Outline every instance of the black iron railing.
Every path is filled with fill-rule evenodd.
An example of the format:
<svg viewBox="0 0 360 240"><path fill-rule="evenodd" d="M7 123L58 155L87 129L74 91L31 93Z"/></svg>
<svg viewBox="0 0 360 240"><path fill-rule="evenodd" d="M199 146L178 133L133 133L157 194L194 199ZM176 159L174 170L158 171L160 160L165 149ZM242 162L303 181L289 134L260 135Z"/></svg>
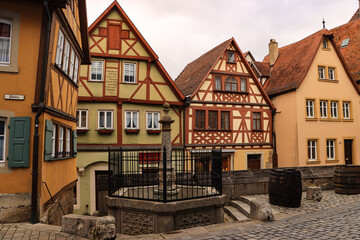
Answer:
<svg viewBox="0 0 360 240"><path fill-rule="evenodd" d="M216 149L210 150L172 150L170 161L164 161L161 166L161 155L165 160L166 152L165 148L163 156L160 149L154 150L155 149L132 150L119 148L118 150L109 150L109 196L116 197L139 199L165 202L198 198L218 195L222 194L221 150Z"/></svg>

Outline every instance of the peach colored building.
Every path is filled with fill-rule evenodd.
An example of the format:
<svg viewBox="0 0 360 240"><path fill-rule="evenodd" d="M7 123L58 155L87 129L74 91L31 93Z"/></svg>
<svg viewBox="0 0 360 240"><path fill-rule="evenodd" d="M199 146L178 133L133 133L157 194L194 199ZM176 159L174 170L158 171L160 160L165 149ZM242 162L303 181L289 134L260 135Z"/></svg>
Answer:
<svg viewBox="0 0 360 240"><path fill-rule="evenodd" d="M278 155L278 167L284 167L329 165L344 164L359 164L357 157L357 149L360 149L360 121L359 90L349 71L341 54L335 43L333 36L327 29L323 29L297 42L278 49L276 41L272 39L269 45L270 54L264 58L264 62L270 64L271 74L264 86L266 91L276 108L274 119L274 131L276 135L276 148Z"/></svg>

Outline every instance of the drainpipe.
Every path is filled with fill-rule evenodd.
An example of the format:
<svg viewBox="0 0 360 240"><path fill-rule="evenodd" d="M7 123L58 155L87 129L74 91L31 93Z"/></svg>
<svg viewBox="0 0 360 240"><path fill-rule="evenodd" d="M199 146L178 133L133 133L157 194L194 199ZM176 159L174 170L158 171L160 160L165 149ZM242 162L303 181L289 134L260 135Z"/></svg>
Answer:
<svg viewBox="0 0 360 240"><path fill-rule="evenodd" d="M185 102L183 110L183 147L185 150L185 138L186 134L185 127L186 118L185 113L186 108L188 108L189 107L191 103L191 99L190 95L189 95L185 97Z"/></svg>
<svg viewBox="0 0 360 240"><path fill-rule="evenodd" d="M51 30L51 16L48 4L49 0L44 0L44 7L43 14L47 16L45 24L45 39L43 57L43 65L41 77L41 82L39 108L36 114L35 119L35 128L33 140L34 144L33 145L33 153L32 176L32 183L31 206L31 223L34 224L39 222L38 209L38 181L39 171L38 167L39 163L39 123L40 123L39 119L41 115L44 111L44 95L46 79L47 71L47 67L49 47L50 36Z"/></svg>
<svg viewBox="0 0 360 240"><path fill-rule="evenodd" d="M274 129L274 117L276 113L276 109L275 108L272 112L272 131L273 145L272 143L273 151L273 168L277 168L278 166L278 159L276 147L277 146L276 143L276 133Z"/></svg>

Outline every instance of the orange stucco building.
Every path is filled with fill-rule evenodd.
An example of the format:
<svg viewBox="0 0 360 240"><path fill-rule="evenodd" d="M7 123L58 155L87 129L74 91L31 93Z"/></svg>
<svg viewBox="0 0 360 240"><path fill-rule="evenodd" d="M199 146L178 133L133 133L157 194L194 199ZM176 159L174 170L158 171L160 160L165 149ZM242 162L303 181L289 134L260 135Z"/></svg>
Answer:
<svg viewBox="0 0 360 240"><path fill-rule="evenodd" d="M90 63L88 45L86 7L85 0L57 1L12 1L0 2L0 79L1 83L0 96L0 191L1 206L0 222L30 221L34 223L40 221L52 224L59 224L62 215L72 212L73 189L76 181L76 135L77 80L81 63ZM57 205L53 205L50 196L50 192L56 202L62 204L63 213Z"/></svg>

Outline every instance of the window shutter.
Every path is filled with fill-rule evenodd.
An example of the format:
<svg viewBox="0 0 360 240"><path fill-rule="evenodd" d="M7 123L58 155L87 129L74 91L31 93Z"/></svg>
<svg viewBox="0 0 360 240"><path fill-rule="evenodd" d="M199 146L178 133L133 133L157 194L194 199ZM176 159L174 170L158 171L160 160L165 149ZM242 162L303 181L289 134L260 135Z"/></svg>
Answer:
<svg viewBox="0 0 360 240"><path fill-rule="evenodd" d="M121 30L120 25L109 25L108 29L110 30L108 31L109 37L109 49L119 50L120 48L121 34Z"/></svg>
<svg viewBox="0 0 360 240"><path fill-rule="evenodd" d="M77 131L75 130L73 130L73 157L76 157L77 153Z"/></svg>
<svg viewBox="0 0 360 240"><path fill-rule="evenodd" d="M45 140L44 146L45 144L44 153L44 159L45 161L49 161L51 159L52 149L52 142L53 128L53 124L51 121L47 120L45 122Z"/></svg>
<svg viewBox="0 0 360 240"><path fill-rule="evenodd" d="M9 147L8 166L13 168L20 167L29 167L29 161L30 139L30 125L31 117L11 117L10 120L10 126Z"/></svg>

